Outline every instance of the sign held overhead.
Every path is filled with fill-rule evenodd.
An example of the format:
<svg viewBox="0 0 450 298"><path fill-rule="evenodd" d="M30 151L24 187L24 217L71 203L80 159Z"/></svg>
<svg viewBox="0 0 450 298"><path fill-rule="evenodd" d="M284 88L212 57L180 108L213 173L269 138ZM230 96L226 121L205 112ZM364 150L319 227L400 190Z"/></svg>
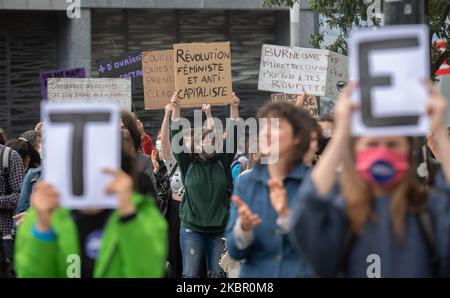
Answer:
<svg viewBox="0 0 450 298"><path fill-rule="evenodd" d="M60 202L62 207L73 209L90 208L115 208L118 200L113 196L105 193L106 186L113 178L103 172L104 168L120 169L120 147L119 110L117 106L112 104L53 104L44 102L41 110L44 127L43 149L47 157L43 170L43 179L54 186L60 195Z"/></svg>
<svg viewBox="0 0 450 298"><path fill-rule="evenodd" d="M232 102L231 61L230 42L218 42L216 43L202 43L174 44L174 51L175 83L175 88L181 101L181 105L186 107L199 106L206 103L214 105L222 105Z"/></svg>
<svg viewBox="0 0 450 298"><path fill-rule="evenodd" d="M353 100L360 106L360 110L353 114L353 135L408 135L413 136L426 135L428 127L428 119L425 112L426 107L427 93L423 80L429 77L429 51L428 28L424 25L402 25L386 27L376 30L357 30L352 32L350 36L350 76L358 81L358 87L353 93Z"/></svg>
<svg viewBox="0 0 450 298"><path fill-rule="evenodd" d="M348 61L348 57L326 50L295 47L289 47L274 45L264 44L262 48L258 86L259 90L297 94L301 93L303 88L308 94L318 96L326 96L332 98L336 98L341 90L344 88L348 80L347 69Z"/></svg>

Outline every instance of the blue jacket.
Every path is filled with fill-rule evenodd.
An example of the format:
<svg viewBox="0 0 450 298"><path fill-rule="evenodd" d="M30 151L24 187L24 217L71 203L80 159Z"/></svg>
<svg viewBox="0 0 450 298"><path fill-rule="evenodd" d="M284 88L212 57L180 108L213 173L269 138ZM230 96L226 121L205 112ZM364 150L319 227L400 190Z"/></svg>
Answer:
<svg viewBox="0 0 450 298"><path fill-rule="evenodd" d="M270 178L268 171L267 165L257 165L252 170L242 173L239 177L234 190L234 194L238 195L249 207L252 211L260 216L262 223L253 230L254 241L248 248L241 250L237 248L233 232L233 228L238 217L236 206L233 204L229 220L226 231L227 235L227 246L230 256L237 260L245 260L241 265L240 277L305 277L313 275L310 266L305 261L296 251L294 247L289 240L287 233L283 233L282 230L276 223L278 216L271 203L267 184ZM296 199L295 195L308 169L302 164L298 164L285 179L284 182L288 197L288 206L292 207Z"/></svg>
<svg viewBox="0 0 450 298"><path fill-rule="evenodd" d="M16 213L24 212L25 211L29 208L30 204L30 197L36 183L40 180L41 176L41 167L37 167L39 168L33 168L29 169L24 178L18 204L16 209Z"/></svg>
<svg viewBox="0 0 450 298"><path fill-rule="evenodd" d="M426 246L424 235L421 231L417 215L407 212L405 218L405 225L403 239L399 239L394 233L391 223L390 208L392 197L386 196L373 199L373 211L375 220L369 221L365 224L363 232L355 237L350 247L344 273L345 277L367 277L367 271L372 272L369 266L375 262L367 256L374 254L379 255L381 277L433 277L430 259L430 254ZM292 241L307 257L311 262L316 273L321 277L335 277L342 257L344 239L349 235L345 200L341 197L338 184L327 196L319 196L311 179L309 176L300 188L296 205L292 211L290 226ZM438 175L436 191L429 192L427 204L439 257L440 275L450 276L450 184L445 181L442 175Z"/></svg>

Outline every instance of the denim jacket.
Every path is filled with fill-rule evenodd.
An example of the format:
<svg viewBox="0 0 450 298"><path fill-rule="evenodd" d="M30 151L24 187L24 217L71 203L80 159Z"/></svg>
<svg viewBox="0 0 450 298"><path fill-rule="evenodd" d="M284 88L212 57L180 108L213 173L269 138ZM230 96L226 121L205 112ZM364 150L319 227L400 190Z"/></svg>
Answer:
<svg viewBox="0 0 450 298"><path fill-rule="evenodd" d="M258 214L261 220L261 224L255 227L253 231L253 241L251 245L243 250L239 249L234 234L233 228L238 217L237 207L233 204L231 212L226 231L227 237L227 247L231 257L238 260L243 260L241 266L240 277L307 277L312 276L311 266L307 263L303 257L299 255L289 240L287 233L280 227L276 223L278 216L270 201L269 192L267 184L270 178L268 171L267 165L257 165L251 170L240 175L238 179L233 193L238 196L248 205L252 212ZM287 176L284 180L284 185L286 189L288 197L288 206L292 207L295 201L298 197L295 196L302 181L309 169L303 164L298 164Z"/></svg>
<svg viewBox="0 0 450 298"><path fill-rule="evenodd" d="M40 180L41 176L41 167L37 167L39 168L31 168L25 175L20 195L18 204L16 209L16 213L24 212L25 211L29 208L30 204L30 197L36 183Z"/></svg>

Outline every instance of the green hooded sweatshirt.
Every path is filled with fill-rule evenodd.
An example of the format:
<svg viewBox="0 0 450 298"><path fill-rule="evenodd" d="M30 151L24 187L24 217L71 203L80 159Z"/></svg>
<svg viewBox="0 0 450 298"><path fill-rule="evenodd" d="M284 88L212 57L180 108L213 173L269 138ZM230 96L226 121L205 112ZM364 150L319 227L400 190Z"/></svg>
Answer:
<svg viewBox="0 0 450 298"><path fill-rule="evenodd" d="M167 223L157 208L153 199L133 193L132 201L136 204L137 212L135 217L124 223L120 222L120 216L117 210L112 213L106 224L101 242L100 252L95 264L93 276L98 277L118 278L139 277L160 277L164 275L167 247ZM61 208L53 212L51 225L56 235L56 239L52 241L46 241L36 238L32 233L36 220L36 211L30 208L25 220L20 226L18 230L15 248L15 267L18 277L68 277L73 270L74 259L73 255L81 256L77 228L70 216L70 210Z"/></svg>
<svg viewBox="0 0 450 298"><path fill-rule="evenodd" d="M182 120L177 120L172 122L171 127L171 142L173 146L178 144L183 148L182 152L173 151L182 175L183 183L185 187L185 192L180 207L181 227L189 229L197 232L210 233L223 233L229 217L230 199L227 189L228 185L227 176L237 150L237 128L239 123L235 121L229 121L227 124L227 139L223 144L223 152L216 154L215 158L208 160L201 160L193 161L182 137ZM231 152L226 152L227 142L233 140Z"/></svg>

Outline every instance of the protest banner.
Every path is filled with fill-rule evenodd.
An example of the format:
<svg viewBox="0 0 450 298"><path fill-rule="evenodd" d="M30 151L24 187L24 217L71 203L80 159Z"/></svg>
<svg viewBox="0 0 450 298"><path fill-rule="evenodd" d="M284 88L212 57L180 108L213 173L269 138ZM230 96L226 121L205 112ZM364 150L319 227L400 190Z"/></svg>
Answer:
<svg viewBox="0 0 450 298"><path fill-rule="evenodd" d="M137 51L132 53L110 58L101 59L97 61L97 65L99 77L106 78L128 78L132 79L133 83L137 83L141 84L142 70L141 55L141 51Z"/></svg>
<svg viewBox="0 0 450 298"><path fill-rule="evenodd" d="M306 48L291 47L263 44L262 49L258 85L258 89L267 91L288 93L289 94L297 94L301 93L303 87L308 94L318 96L326 96L332 98L336 98L348 81L347 69L348 61L348 57L326 50Z"/></svg>
<svg viewBox="0 0 450 298"><path fill-rule="evenodd" d="M319 119L320 114L319 101L317 97L313 96L307 96L307 97L304 102L303 107L303 108L312 118ZM290 94L280 93L278 94L272 94L271 96L271 100L275 102L289 102L293 104L296 104L297 98L298 95Z"/></svg>
<svg viewBox="0 0 450 298"><path fill-rule="evenodd" d="M53 78L48 80L48 101L54 103L82 102L85 103L113 103L118 104L121 110L131 111L131 79L105 78L88 78L82 79L60 78Z"/></svg>
<svg viewBox="0 0 450 298"><path fill-rule="evenodd" d="M144 97L145 110L160 109L164 108L166 104L170 103L170 100L175 90L174 61L173 50L166 50L164 51L150 51L142 52L142 67L143 75Z"/></svg>
<svg viewBox="0 0 450 298"><path fill-rule="evenodd" d="M179 44L174 45L175 88L179 93L181 105L185 107L200 106L205 103L216 105L222 105L232 102L231 59L230 42L218 42L216 43L201 43Z"/></svg>
<svg viewBox="0 0 450 298"><path fill-rule="evenodd" d="M47 157L43 169L43 179L54 186L59 194L61 207L73 209L92 208L116 208L118 199L113 195L109 195L105 193L106 185L114 178L103 172L104 168L120 169L121 152L120 147L120 119L118 106L113 104L93 104L89 103L67 104L54 104L47 102L43 102L41 110L44 126L43 149Z"/></svg>
<svg viewBox="0 0 450 298"><path fill-rule="evenodd" d="M41 96L42 100L46 100L47 98L47 80L50 78L84 78L86 77L86 73L84 68L72 68L74 69L69 69L51 70L43 72L40 73L40 80Z"/></svg>
<svg viewBox="0 0 450 298"><path fill-rule="evenodd" d="M353 114L353 123L352 127L354 135L404 135L417 136L426 134L428 127L428 119L425 112L426 108L427 92L423 79L429 77L429 52L428 29L425 25L404 25L402 26L391 26L374 30L356 30L351 32L350 43L350 76L359 82L357 88L353 93L353 100L361 108ZM415 63L405 63L405 61L412 61Z"/></svg>

